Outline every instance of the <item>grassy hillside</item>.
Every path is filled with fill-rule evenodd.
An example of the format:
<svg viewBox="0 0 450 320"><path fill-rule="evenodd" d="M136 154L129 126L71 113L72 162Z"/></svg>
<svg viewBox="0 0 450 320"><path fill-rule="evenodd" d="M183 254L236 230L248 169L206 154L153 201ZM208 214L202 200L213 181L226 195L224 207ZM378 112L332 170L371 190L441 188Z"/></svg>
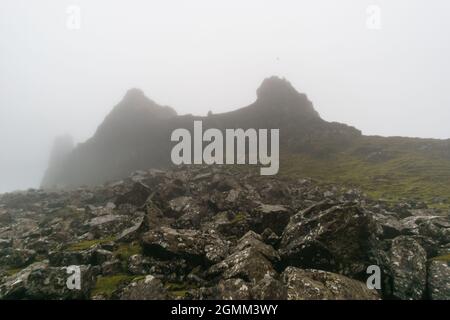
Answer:
<svg viewBox="0 0 450 320"><path fill-rule="evenodd" d="M405 198L421 200L433 207L450 208L450 159L447 155L448 141L402 138L363 137L354 143L355 144L341 152L317 156L303 153L295 154L285 154L281 156L280 174L293 177L310 177L324 183L341 183L346 185L359 187L371 197L395 201Z"/></svg>

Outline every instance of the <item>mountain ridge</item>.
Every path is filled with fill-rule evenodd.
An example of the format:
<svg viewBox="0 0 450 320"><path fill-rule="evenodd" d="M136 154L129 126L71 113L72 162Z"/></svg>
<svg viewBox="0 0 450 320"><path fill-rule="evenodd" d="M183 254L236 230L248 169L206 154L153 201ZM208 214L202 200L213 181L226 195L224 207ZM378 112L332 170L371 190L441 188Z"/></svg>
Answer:
<svg viewBox="0 0 450 320"><path fill-rule="evenodd" d="M62 161L49 167L42 182L42 187L46 188L58 186L67 187L74 187L85 184L91 185L126 176L132 171L152 167L164 167L170 164L170 132L177 128L192 128L193 120L202 120L205 128L217 128L223 130L227 128L278 128L284 132L280 142L285 149L301 150L306 149L313 150L310 136L328 135L327 140L336 140L334 145L343 144L362 133L354 128L341 124L325 122L319 115L305 94L299 93L287 80L276 77L271 77L264 80L258 89L256 101L248 106L225 113L203 116L183 115L179 116L173 108L159 105L145 96L141 89L130 89L122 99L105 118L91 138L76 147L71 154Z"/></svg>
<svg viewBox="0 0 450 320"><path fill-rule="evenodd" d="M72 188L84 185L96 185L128 176L133 171L154 168L165 168L171 166L170 151L174 144L170 140L171 131L180 127L192 130L194 120L202 120L204 129L210 128L227 129L247 128L264 129L280 129L281 171L308 176L315 172L328 172L327 168L318 166L310 170L303 170L305 163L292 160L292 156L310 157L312 162L321 163L328 167L336 167L335 173L346 167L346 171L338 175L339 179L349 175L348 183L366 180L365 170L369 173L375 170L370 178L377 179L379 170L386 175L396 176L400 172L403 176L416 175L418 179L433 180L435 173L440 184L450 183L450 175L446 173L448 168L450 173L450 140L392 137L364 136L359 129L337 122L329 122L321 118L306 94L300 93L285 79L273 76L265 79L256 91L257 99L249 105L225 113L209 114L207 116L179 115L170 107L160 105L145 96L142 90L134 88L129 90L124 97L105 118L93 136L85 142L80 144L64 159L50 165L42 181L42 188ZM399 168L387 172L378 167L406 157ZM430 162L430 169L414 172L414 159L421 163ZM352 168L347 166L346 162L355 162L361 167L361 176L352 176ZM437 158L442 172L436 173L432 165ZM439 196L448 198L450 190L445 189L442 193L436 192ZM389 185L381 187L388 189L395 182L391 181ZM323 178L323 173L311 176ZM411 156L410 164L406 156ZM309 160L306 166L311 169Z"/></svg>

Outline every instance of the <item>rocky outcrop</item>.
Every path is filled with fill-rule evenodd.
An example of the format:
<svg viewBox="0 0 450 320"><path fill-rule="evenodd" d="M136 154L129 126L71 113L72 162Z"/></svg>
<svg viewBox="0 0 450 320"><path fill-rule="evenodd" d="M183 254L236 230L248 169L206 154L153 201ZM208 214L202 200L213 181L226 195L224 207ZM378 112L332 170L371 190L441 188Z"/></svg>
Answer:
<svg viewBox="0 0 450 320"><path fill-rule="evenodd" d="M376 290L367 288L366 284L346 277L341 275L319 270L308 269L304 270L293 267L289 267L283 272L282 277L287 287L287 298L290 300L375 300L380 298Z"/></svg>
<svg viewBox="0 0 450 320"><path fill-rule="evenodd" d="M175 229L164 227L150 231L142 236L142 246L144 251L147 255L162 259L168 259L180 257L185 259L194 264L210 264L221 260L228 254L228 243L216 236L213 232L209 233L205 233L194 230L184 229Z"/></svg>
<svg viewBox="0 0 450 320"><path fill-rule="evenodd" d="M402 299L422 299L425 290L426 280L426 266L427 258L425 250L420 245L417 241L407 236L401 236L394 239L389 253L389 269L391 273L392 283L392 296Z"/></svg>
<svg viewBox="0 0 450 320"><path fill-rule="evenodd" d="M85 299L89 297L89 291L93 288L95 279L93 271L90 266L79 266L81 271L80 290L71 290L67 285L68 273L65 267L56 268L50 267L45 261L35 263L26 268L14 275L6 278L4 282L0 285L0 299L34 299L38 300L47 299Z"/></svg>
<svg viewBox="0 0 450 320"><path fill-rule="evenodd" d="M218 264L215 265L210 268L209 273L212 276L220 275L220 277L225 279L240 278L250 282L256 283L261 280L266 276L273 277L277 275L273 265L280 261L278 253L270 246L263 243L261 237L253 232L250 231L239 240L236 246L231 254Z"/></svg>
<svg viewBox="0 0 450 320"><path fill-rule="evenodd" d="M136 282L132 282L118 293L120 300L163 300L172 298L167 291L162 282L151 275L147 275L144 279Z"/></svg>
<svg viewBox="0 0 450 320"><path fill-rule="evenodd" d="M121 101L117 104L99 127L92 138L79 145L60 161L51 163L42 182L43 188L72 188L84 185L94 185L126 177L133 171L151 168L168 168L172 163L169 155L174 144L170 140L171 133L176 129L183 128L192 131L194 120L202 120L204 129L215 128L222 130L229 128L280 129L284 138L280 139L282 150L293 151L303 150L315 154L343 149L360 136L360 131L343 124L326 122L321 118L305 94L299 93L287 80L276 77L271 77L264 80L257 90L257 100L250 105L230 112L203 117L190 115L178 116L172 108L159 105L145 96L140 89L130 89Z"/></svg>
<svg viewBox="0 0 450 320"><path fill-rule="evenodd" d="M169 171L152 170L135 172L128 178L102 185L71 190L31 190L0 195L0 226L0 299L320 299L449 299L449 217L444 210L427 208L412 201L394 204L366 198L360 191L336 185L324 186L305 179L278 179L260 176L258 171L249 168L197 167L180 167ZM67 267L79 265L81 273L81 290L72 290L67 285ZM376 290L367 286L373 267L379 267L380 276Z"/></svg>
<svg viewBox="0 0 450 320"><path fill-rule="evenodd" d="M434 260L430 262L428 269L428 280L427 278L429 298L433 300L450 300L450 264L446 261Z"/></svg>
<svg viewBox="0 0 450 320"><path fill-rule="evenodd" d="M377 225L371 216L370 212L355 204L349 203L340 203L324 202L313 206L293 216L284 231L281 240L280 251L284 264L305 268L313 268L335 272L357 278L365 278L367 266L376 263L377 241Z"/></svg>

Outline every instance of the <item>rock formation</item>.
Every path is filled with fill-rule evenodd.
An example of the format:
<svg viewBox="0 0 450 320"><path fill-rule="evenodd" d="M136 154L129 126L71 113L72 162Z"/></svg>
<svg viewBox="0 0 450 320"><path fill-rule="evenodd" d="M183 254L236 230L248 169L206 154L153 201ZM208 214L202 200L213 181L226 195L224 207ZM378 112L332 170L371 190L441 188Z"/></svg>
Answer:
<svg viewBox="0 0 450 320"><path fill-rule="evenodd" d="M60 186L72 188L82 185L94 185L128 176L132 171L153 168L165 168L171 166L170 151L174 144L169 140L173 129L182 128L192 130L194 120L202 120L204 128L233 129L233 128L280 129L280 141L282 149L294 152L305 151L313 153L320 153L340 150L361 135L359 131L343 124L331 123L322 120L305 94L299 94L287 80L271 77L263 81L257 92L257 99L252 105L233 111L220 114L210 114L205 117L196 117L191 115L179 116L169 107L160 106L144 96L143 92L137 89L131 89L105 119L91 139L77 146L63 163L51 164L42 182L42 187L51 188Z"/></svg>
<svg viewBox="0 0 450 320"><path fill-rule="evenodd" d="M321 186L308 179L261 177L255 168L196 166L163 171L157 170L136 171L128 178L95 187L56 191L34 190L0 195L0 299L302 299L449 299L450 220L445 210L431 209L418 202L392 203L369 199L361 192L338 185ZM70 265L81 266L81 290L69 290L61 280L67 277L65 268ZM366 284L368 277L367 268L374 265L381 269L380 290L369 289Z"/></svg>

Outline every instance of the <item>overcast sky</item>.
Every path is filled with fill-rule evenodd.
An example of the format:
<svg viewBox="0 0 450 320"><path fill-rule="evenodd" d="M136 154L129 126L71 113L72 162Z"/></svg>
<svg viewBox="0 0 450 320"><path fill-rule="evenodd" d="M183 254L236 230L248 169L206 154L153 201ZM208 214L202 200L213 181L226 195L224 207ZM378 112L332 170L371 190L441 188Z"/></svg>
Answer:
<svg viewBox="0 0 450 320"><path fill-rule="evenodd" d="M450 138L450 3L446 0L342 0L276 1L254 0L167 0L127 1L97 0L74 1L54 0L0 0L0 192L38 186L46 165L52 141L56 135L70 133L78 143L92 135L98 125L129 88L138 87L158 103L172 106L180 114L190 113L204 115L211 109L215 114L247 105L254 101L256 89L264 78L273 75L285 77L300 91L306 93L324 119L350 124L369 134ZM76 13L66 9L74 5L80 8L80 29L76 28ZM372 9L367 10L371 4L381 8L380 21Z"/></svg>

